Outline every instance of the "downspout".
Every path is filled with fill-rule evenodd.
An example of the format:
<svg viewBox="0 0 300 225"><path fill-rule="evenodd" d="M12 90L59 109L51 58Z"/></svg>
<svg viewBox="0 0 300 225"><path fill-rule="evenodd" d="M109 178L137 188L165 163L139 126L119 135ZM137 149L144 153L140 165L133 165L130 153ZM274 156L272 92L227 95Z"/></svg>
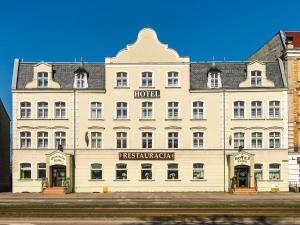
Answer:
<svg viewBox="0 0 300 225"><path fill-rule="evenodd" d="M226 184L225 186L226 178L226 171L225 173L226 165L226 150L225 146L226 142L226 128L225 130L226 122L226 110L225 106L226 108L225 97L225 89L223 89L223 155L224 163L223 167L224 175L224 192L226 192Z"/></svg>
<svg viewBox="0 0 300 225"><path fill-rule="evenodd" d="M74 166L73 175L73 184L74 184L73 188L73 192L75 192L75 179L76 163L76 121L77 123L76 118L76 91L74 88L73 95L74 106L73 111L73 143L74 153L73 168Z"/></svg>

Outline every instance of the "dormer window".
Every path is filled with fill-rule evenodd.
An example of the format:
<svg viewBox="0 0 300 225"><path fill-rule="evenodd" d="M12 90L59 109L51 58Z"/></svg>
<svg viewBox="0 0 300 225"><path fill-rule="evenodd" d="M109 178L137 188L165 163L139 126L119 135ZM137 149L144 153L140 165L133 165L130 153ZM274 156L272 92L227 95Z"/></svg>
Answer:
<svg viewBox="0 0 300 225"><path fill-rule="evenodd" d="M262 85L262 72L258 70L253 70L255 71L251 71L251 86L254 87L261 87Z"/></svg>
<svg viewBox="0 0 300 225"><path fill-rule="evenodd" d="M48 73L46 72L38 72L37 75L37 84L38 88L47 88L48 86Z"/></svg>
<svg viewBox="0 0 300 225"><path fill-rule="evenodd" d="M78 88L79 89L84 88L88 88L88 83L87 78L88 74L86 70L84 68L80 67L73 73L75 73L74 86L74 88Z"/></svg>
<svg viewBox="0 0 300 225"><path fill-rule="evenodd" d="M208 72L208 80L207 84L208 88L218 88L222 87L221 80L221 71L218 69L213 65L213 66Z"/></svg>

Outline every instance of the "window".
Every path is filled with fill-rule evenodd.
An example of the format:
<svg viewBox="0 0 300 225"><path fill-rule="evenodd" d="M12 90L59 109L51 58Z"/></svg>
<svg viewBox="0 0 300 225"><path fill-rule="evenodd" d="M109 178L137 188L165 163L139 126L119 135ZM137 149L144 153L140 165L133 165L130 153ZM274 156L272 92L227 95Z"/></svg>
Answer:
<svg viewBox="0 0 300 225"><path fill-rule="evenodd" d="M44 119L48 118L48 103L46 102L39 102L38 105L38 118L40 119Z"/></svg>
<svg viewBox="0 0 300 225"><path fill-rule="evenodd" d="M256 180L263 180L263 165L261 164L254 164L254 176Z"/></svg>
<svg viewBox="0 0 300 225"><path fill-rule="evenodd" d="M251 104L251 117L254 118L262 118L262 102L260 101L253 101Z"/></svg>
<svg viewBox="0 0 300 225"><path fill-rule="evenodd" d="M279 118L280 116L280 101L270 101L269 104L269 117L272 118Z"/></svg>
<svg viewBox="0 0 300 225"><path fill-rule="evenodd" d="M269 167L269 179L272 180L280 180L280 164L279 164L273 163L275 164L270 164Z"/></svg>
<svg viewBox="0 0 300 225"><path fill-rule="evenodd" d="M102 133L100 132L91 132L91 148L101 148L102 146Z"/></svg>
<svg viewBox="0 0 300 225"><path fill-rule="evenodd" d="M272 148L280 148L280 132L270 132L269 135L269 147Z"/></svg>
<svg viewBox="0 0 300 225"><path fill-rule="evenodd" d="M127 73L125 72L118 72L116 75L116 86L119 87L127 87L128 85L127 77Z"/></svg>
<svg viewBox="0 0 300 225"><path fill-rule="evenodd" d="M91 105L91 119L101 119L102 117L102 103L100 102L92 102Z"/></svg>
<svg viewBox="0 0 300 225"><path fill-rule="evenodd" d="M178 72L172 71L173 72L168 72L167 77L167 86L170 87L179 87L179 76Z"/></svg>
<svg viewBox="0 0 300 225"><path fill-rule="evenodd" d="M144 180L152 180L152 164L142 164L141 167L141 179Z"/></svg>
<svg viewBox="0 0 300 225"><path fill-rule="evenodd" d="M178 132L169 132L168 135L168 148L173 149L179 148L179 136Z"/></svg>
<svg viewBox="0 0 300 225"><path fill-rule="evenodd" d="M127 148L127 132L117 132L116 135L117 141L116 139L117 148Z"/></svg>
<svg viewBox="0 0 300 225"><path fill-rule="evenodd" d="M210 84L211 82L210 87L213 88L218 88L219 86L219 75L215 73L211 73L213 74L210 74Z"/></svg>
<svg viewBox="0 0 300 225"><path fill-rule="evenodd" d="M244 106L244 102L242 101L235 101L234 104L234 118L239 118L237 119L244 118L244 113L245 111Z"/></svg>
<svg viewBox="0 0 300 225"><path fill-rule="evenodd" d="M37 135L37 147L40 148L47 148L48 146L48 132L38 132Z"/></svg>
<svg viewBox="0 0 300 225"><path fill-rule="evenodd" d="M152 148L152 142L153 144L152 137L152 132L142 132L142 148L143 148L147 149Z"/></svg>
<svg viewBox="0 0 300 225"><path fill-rule="evenodd" d="M38 163L37 166L37 177L38 179L42 179L46 177L46 163Z"/></svg>
<svg viewBox="0 0 300 225"><path fill-rule="evenodd" d="M127 178L127 164L121 163L117 164L116 165L116 180L126 180Z"/></svg>
<svg viewBox="0 0 300 225"><path fill-rule="evenodd" d="M48 73L46 72L38 72L37 75L38 88L47 88L48 86Z"/></svg>
<svg viewBox="0 0 300 225"><path fill-rule="evenodd" d="M239 132L235 133L234 134L234 148L237 149L242 148L240 147L244 148L245 139L244 134L245 133Z"/></svg>
<svg viewBox="0 0 300 225"><path fill-rule="evenodd" d="M63 148L67 147L66 146L66 133L64 132L55 132L55 148L57 149L61 146Z"/></svg>
<svg viewBox="0 0 300 225"><path fill-rule="evenodd" d="M204 133L202 132L193 132L193 148L195 149L199 149L203 148L204 137Z"/></svg>
<svg viewBox="0 0 300 225"><path fill-rule="evenodd" d="M102 164L94 163L95 164L91 164L91 179L94 180L101 180L102 178Z"/></svg>
<svg viewBox="0 0 300 225"><path fill-rule="evenodd" d="M26 119L31 118L31 103L29 102L21 102L20 105L20 116L22 119Z"/></svg>
<svg viewBox="0 0 300 225"><path fill-rule="evenodd" d="M153 85L153 77L152 72L142 72L142 79L141 81L142 87L152 87Z"/></svg>
<svg viewBox="0 0 300 225"><path fill-rule="evenodd" d="M178 164L172 163L173 164L168 164L167 178L173 180L174 180L179 178L178 169Z"/></svg>
<svg viewBox="0 0 300 225"><path fill-rule="evenodd" d="M142 102L142 119L152 119L153 117L153 103L151 102Z"/></svg>
<svg viewBox="0 0 300 225"><path fill-rule="evenodd" d="M31 179L31 164L29 163L21 163L20 166L20 179Z"/></svg>
<svg viewBox="0 0 300 225"><path fill-rule="evenodd" d="M199 101L195 101L194 103L193 101L193 119L203 119L204 115L203 117L203 102Z"/></svg>
<svg viewBox="0 0 300 225"><path fill-rule="evenodd" d="M168 102L168 119L178 119L179 117L179 103L177 102Z"/></svg>
<svg viewBox="0 0 300 225"><path fill-rule="evenodd" d="M120 119L126 119L128 118L128 114L127 103L125 102L117 102L116 107L117 117L115 118Z"/></svg>
<svg viewBox="0 0 300 225"><path fill-rule="evenodd" d="M64 102L56 102L55 105L55 118L58 119L65 119L66 117L66 103Z"/></svg>
<svg viewBox="0 0 300 225"><path fill-rule="evenodd" d="M193 166L193 179L196 180L200 179L204 179L204 164L202 163L194 163Z"/></svg>
<svg viewBox="0 0 300 225"><path fill-rule="evenodd" d="M21 132L20 135L20 147L23 148L31 148L31 132L28 132L24 131L26 132Z"/></svg>
<svg viewBox="0 0 300 225"><path fill-rule="evenodd" d="M75 78L75 82L76 86L74 87L79 88L85 88L85 75L83 74L76 74Z"/></svg>
<svg viewBox="0 0 300 225"><path fill-rule="evenodd" d="M262 148L262 142L263 134L260 132L254 132L253 134L252 132L251 138L252 148Z"/></svg>
<svg viewBox="0 0 300 225"><path fill-rule="evenodd" d="M251 71L251 86L254 87L260 87L262 84L262 72L260 71L254 70L256 71Z"/></svg>

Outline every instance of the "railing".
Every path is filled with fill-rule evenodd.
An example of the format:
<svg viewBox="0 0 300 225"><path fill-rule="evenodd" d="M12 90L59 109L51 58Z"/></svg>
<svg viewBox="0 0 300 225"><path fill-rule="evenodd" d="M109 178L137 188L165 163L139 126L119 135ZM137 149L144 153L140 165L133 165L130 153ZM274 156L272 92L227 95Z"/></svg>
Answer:
<svg viewBox="0 0 300 225"><path fill-rule="evenodd" d="M70 178L66 178L64 186L66 190L67 193L70 193L72 191L71 188L71 179Z"/></svg>
<svg viewBox="0 0 300 225"><path fill-rule="evenodd" d="M45 188L49 187L48 178L46 178L46 177L42 179L42 192Z"/></svg>
<svg viewBox="0 0 300 225"><path fill-rule="evenodd" d="M237 180L236 181L236 176L234 176L230 179L231 185L230 183L231 188L231 192L234 192L236 188Z"/></svg>

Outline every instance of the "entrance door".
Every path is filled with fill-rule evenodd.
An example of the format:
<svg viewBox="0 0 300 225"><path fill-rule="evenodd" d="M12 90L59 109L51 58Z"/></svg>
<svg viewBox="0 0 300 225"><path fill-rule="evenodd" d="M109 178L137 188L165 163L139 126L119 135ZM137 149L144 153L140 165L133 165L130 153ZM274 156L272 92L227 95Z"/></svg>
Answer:
<svg viewBox="0 0 300 225"><path fill-rule="evenodd" d="M66 178L66 167L64 166L58 165L54 165L56 166L52 166L52 187L64 187Z"/></svg>
<svg viewBox="0 0 300 225"><path fill-rule="evenodd" d="M237 187L240 188L249 188L249 166L244 166L245 165L241 166L236 166L235 169L235 173L237 180Z"/></svg>

